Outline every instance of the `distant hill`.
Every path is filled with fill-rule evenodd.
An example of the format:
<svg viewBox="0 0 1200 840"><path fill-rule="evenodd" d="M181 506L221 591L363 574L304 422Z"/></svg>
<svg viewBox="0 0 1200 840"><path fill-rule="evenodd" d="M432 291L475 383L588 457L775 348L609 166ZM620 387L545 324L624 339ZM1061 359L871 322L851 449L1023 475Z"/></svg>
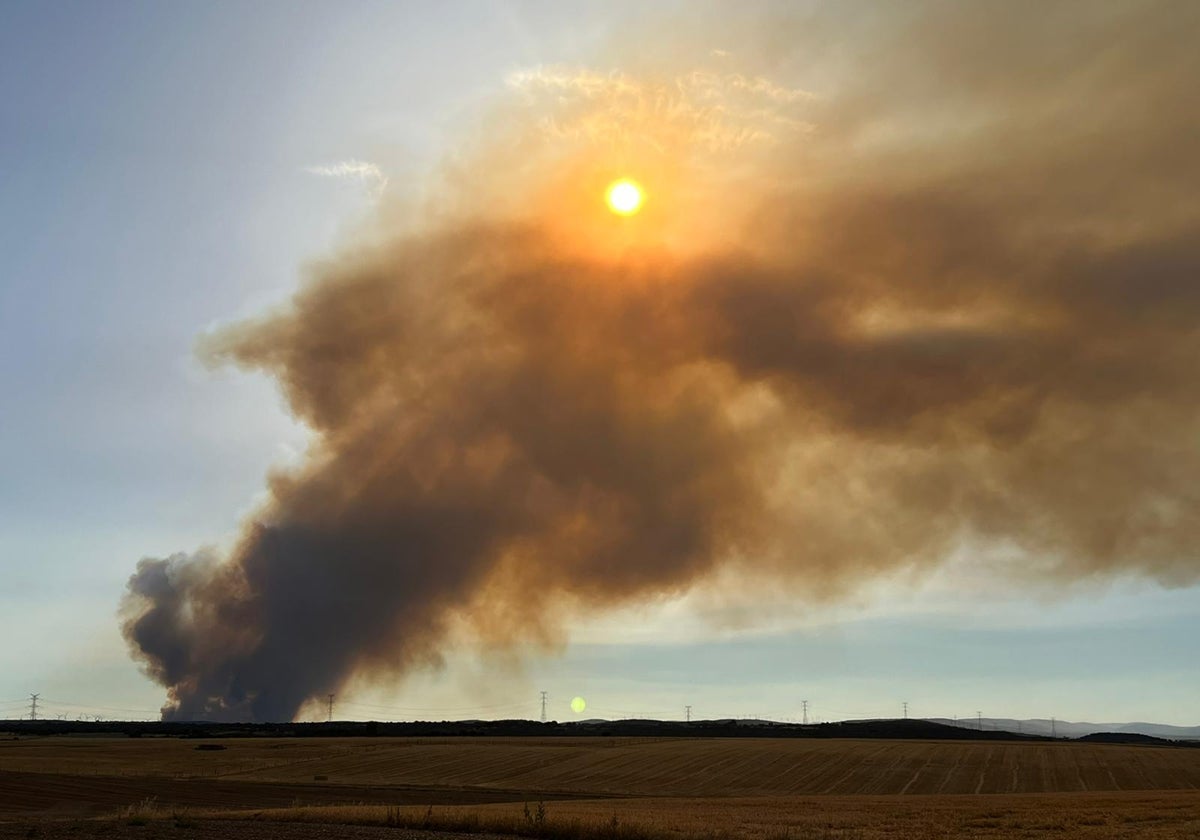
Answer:
<svg viewBox="0 0 1200 840"><path fill-rule="evenodd" d="M1132 745L1159 745L1170 746L1177 742L1137 733L1104 732L1090 734L1077 739L1082 742L1103 743Z"/></svg>
<svg viewBox="0 0 1200 840"><path fill-rule="evenodd" d="M577 736L841 739L898 739L956 741L1007 741L1048 739L1054 730L1058 738L1082 738L1119 743L1145 743L1147 738L1200 747L1200 729L1152 724L1085 724L1057 721L990 719L961 721L914 719L854 720L814 724L803 724L755 719L696 720L691 722L642 719L533 722L528 720L374 721L334 721L327 723L250 723L158 722L0 721L0 732L15 735L123 734L130 737L159 736L188 738L390 736L507 736L538 737Z"/></svg>
<svg viewBox="0 0 1200 840"><path fill-rule="evenodd" d="M131 737L168 736L189 738L285 736L302 737L360 736L527 736L675 737L853 739L990 740L1012 740L1023 737L992 729L981 731L921 719L847 721L804 725L755 719L698 720L690 722L643 719L605 720L594 719L580 722L536 722L525 720L489 721L430 721L384 722L338 721L326 723L91 722L57 721L0 721L0 731L20 735L122 733ZM1031 741L1039 736L1025 735Z"/></svg>
<svg viewBox="0 0 1200 840"><path fill-rule="evenodd" d="M1103 723L1078 722L1044 719L1026 719L982 718L983 730L1001 730L1025 734L1071 738L1079 738L1100 733L1113 734L1134 734L1169 740L1200 740L1200 726L1187 727L1144 722ZM941 718L930 718L934 722L978 731L980 721L976 718L965 718L956 720Z"/></svg>

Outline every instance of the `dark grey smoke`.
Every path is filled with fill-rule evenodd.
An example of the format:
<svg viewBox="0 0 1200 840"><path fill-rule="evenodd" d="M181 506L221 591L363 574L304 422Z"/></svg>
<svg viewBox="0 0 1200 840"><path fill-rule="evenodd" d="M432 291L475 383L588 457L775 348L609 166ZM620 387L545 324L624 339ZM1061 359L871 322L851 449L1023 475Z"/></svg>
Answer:
<svg viewBox="0 0 1200 840"><path fill-rule="evenodd" d="M357 673L393 673L437 663L450 623L464 621L489 645L554 635L556 612L684 591L724 566L795 588L798 596L835 597L877 574L907 567L930 570L960 545L1007 545L1031 575L1062 582L1098 575L1143 574L1172 585L1200 578L1200 200L1198 4L954 4L884 6L850 19L841 3L802 21L689 20L689 34L725 32L794 84L837 68L839 85L803 104L806 128L726 157L674 147L661 154L694 159L677 183L722 184L720 160L736 162L738 190L724 227L737 233L676 248L645 239L611 245L554 189L605 149L554 146L569 130L538 134L546 113L503 110L525 143L512 170L495 163L513 150L501 139L479 138L437 221L350 249L320 267L287 311L206 338L207 355L270 374L319 440L305 467L270 476L271 497L229 557L177 555L140 562L123 608L125 637L152 677L168 689L167 718L284 719ZM653 197L669 224L646 211L644 231L713 213L724 193L684 206L665 188ZM532 211L492 203L520 174L543 188Z"/></svg>

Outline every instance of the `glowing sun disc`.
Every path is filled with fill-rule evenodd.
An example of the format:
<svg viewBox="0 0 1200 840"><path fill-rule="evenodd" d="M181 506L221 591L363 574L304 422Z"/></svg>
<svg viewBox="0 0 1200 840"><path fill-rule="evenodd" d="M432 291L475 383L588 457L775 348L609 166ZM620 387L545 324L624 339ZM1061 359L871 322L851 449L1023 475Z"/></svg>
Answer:
<svg viewBox="0 0 1200 840"><path fill-rule="evenodd" d="M644 201L643 191L637 183L629 179L620 179L609 185L606 195L606 199L609 207L614 213L624 216L628 216L638 212Z"/></svg>
<svg viewBox="0 0 1200 840"><path fill-rule="evenodd" d="M570 704L571 710L577 714L582 713L586 708L586 701L579 695L572 699Z"/></svg>

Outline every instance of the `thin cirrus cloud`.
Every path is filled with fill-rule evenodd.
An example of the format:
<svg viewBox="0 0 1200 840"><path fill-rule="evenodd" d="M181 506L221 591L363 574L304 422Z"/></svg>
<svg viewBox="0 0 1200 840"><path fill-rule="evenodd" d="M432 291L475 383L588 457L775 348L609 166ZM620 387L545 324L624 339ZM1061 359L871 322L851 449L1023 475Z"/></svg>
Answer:
<svg viewBox="0 0 1200 840"><path fill-rule="evenodd" d="M653 80L614 70L609 72L559 66L541 66L512 72L506 79L507 86L521 95L527 106L546 109L541 125L545 133L552 138L584 139L598 143L645 143L660 151L685 143L700 146L712 152L732 151L753 144L780 140L780 134L812 129L797 110L815 97L809 91L779 84L763 77L693 68Z"/></svg>
<svg viewBox="0 0 1200 840"><path fill-rule="evenodd" d="M373 196L379 196L387 187L388 179L378 165L370 162L354 159L350 159L330 164L305 167L304 171L311 174L325 177L356 181L367 187Z"/></svg>

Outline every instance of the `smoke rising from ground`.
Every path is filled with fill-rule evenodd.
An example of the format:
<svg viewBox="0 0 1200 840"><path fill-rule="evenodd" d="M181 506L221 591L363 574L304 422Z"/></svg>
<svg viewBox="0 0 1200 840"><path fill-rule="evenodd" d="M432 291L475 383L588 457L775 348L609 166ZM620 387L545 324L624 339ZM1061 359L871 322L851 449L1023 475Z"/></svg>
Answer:
<svg viewBox="0 0 1200 840"><path fill-rule="evenodd" d="M467 626L488 647L557 639L561 615L687 591L720 569L793 588L799 598L832 598L899 568L931 571L961 545L1002 546L1019 558L1018 573L1062 582L1100 575L1141 574L1175 586L1200 578L1200 376L1200 170L1196 4L929 4L858 11L836 5L803 18L689 19L653 58L620 71L541 68L514 75L502 100L454 155L431 205L416 215L385 207L373 232L317 267L287 310L204 337L205 356L271 375L317 440L304 466L270 475L270 497L227 558L207 552L140 561L123 606L124 632L136 656L169 694L166 717L282 720L358 673L396 674L437 663L451 626ZM644 181L650 198L640 216L619 221L598 204L606 180L626 174Z"/></svg>

